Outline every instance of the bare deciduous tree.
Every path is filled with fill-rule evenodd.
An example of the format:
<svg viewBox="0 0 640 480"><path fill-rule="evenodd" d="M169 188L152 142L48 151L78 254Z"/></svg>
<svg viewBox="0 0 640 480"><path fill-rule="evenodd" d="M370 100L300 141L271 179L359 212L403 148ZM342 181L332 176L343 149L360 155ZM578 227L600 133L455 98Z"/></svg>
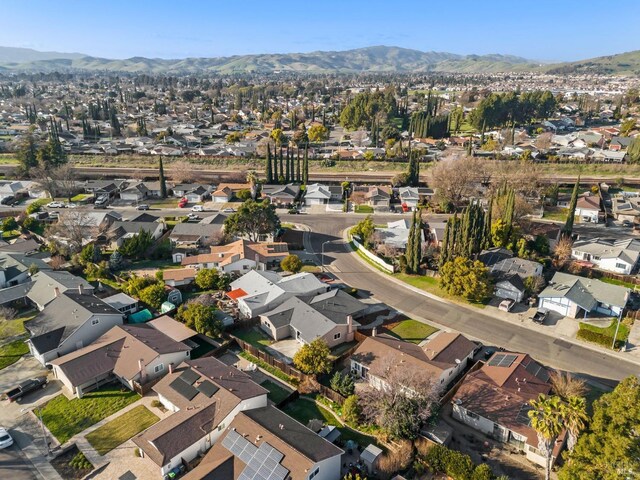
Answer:
<svg viewBox="0 0 640 480"><path fill-rule="evenodd" d="M440 161L430 172L429 185L436 189L436 195L439 202L451 202L455 204L459 204L468 197L475 195L479 183L487 183L491 180L492 174L488 164L485 160L470 157L453 155Z"/></svg>
<svg viewBox="0 0 640 480"><path fill-rule="evenodd" d="M573 242L571 238L564 235L558 242L554 249L554 253L553 264L556 269L561 269L566 263L570 259L571 255Z"/></svg>
<svg viewBox="0 0 640 480"><path fill-rule="evenodd" d="M168 169L169 175L174 182L179 183L186 183L193 180L194 176L193 165L189 162L185 160L179 160L171 163Z"/></svg>
<svg viewBox="0 0 640 480"><path fill-rule="evenodd" d="M574 377L570 372L555 371L550 374L550 382L553 388L553 391L561 398L566 401L572 397L584 397L588 389L584 380Z"/></svg>
<svg viewBox="0 0 640 480"><path fill-rule="evenodd" d="M438 388L433 382L431 377L427 372L407 363L401 356L389 356L376 367L371 369L371 374L381 380L380 384L377 389L371 386L363 390L361 396L362 414L367 421L381 426L390 436L400 439L414 439L418 434L420 429L432 414L438 398Z"/></svg>
<svg viewBox="0 0 640 480"><path fill-rule="evenodd" d="M104 234L108 231L109 225L106 221L98 224L96 218L88 212L77 209L65 211L61 213L58 222L52 224L47 228L46 235L48 239L56 243L58 250L66 250L71 254L80 251L83 245L88 239L97 237Z"/></svg>

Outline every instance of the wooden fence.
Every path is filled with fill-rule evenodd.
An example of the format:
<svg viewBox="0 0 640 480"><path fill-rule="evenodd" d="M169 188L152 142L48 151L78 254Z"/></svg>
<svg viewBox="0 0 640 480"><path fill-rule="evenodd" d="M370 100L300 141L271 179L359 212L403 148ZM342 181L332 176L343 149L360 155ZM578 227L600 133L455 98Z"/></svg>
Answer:
<svg viewBox="0 0 640 480"><path fill-rule="evenodd" d="M153 386L159 382L159 381L165 377L161 376L143 384L133 381L133 388L139 395L143 396L151 390Z"/></svg>
<svg viewBox="0 0 640 480"><path fill-rule="evenodd" d="M478 361L467 371L465 373L461 374L461 378L443 395L439 401L440 405L444 405L450 401L457 392L460 387L466 378L469 374L476 371L481 368L485 363L481 361Z"/></svg>

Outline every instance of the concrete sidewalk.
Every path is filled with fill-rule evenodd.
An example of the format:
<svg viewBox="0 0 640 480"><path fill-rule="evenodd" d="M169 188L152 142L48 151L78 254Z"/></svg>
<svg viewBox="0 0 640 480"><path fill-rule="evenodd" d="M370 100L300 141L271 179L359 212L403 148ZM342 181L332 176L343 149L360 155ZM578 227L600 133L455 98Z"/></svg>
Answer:
<svg viewBox="0 0 640 480"><path fill-rule="evenodd" d="M15 426L15 430L12 434L16 443L41 477L47 480L62 480L62 478L50 463L51 457L47 456L47 447L44 440L41 427L37 418L32 413L28 413L19 418ZM52 437L47 431L47 438L51 443Z"/></svg>

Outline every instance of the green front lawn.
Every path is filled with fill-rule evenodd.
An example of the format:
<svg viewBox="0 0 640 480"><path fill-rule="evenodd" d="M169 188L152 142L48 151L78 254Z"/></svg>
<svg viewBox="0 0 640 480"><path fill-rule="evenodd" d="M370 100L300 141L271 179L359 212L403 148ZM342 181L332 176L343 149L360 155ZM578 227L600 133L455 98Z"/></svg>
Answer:
<svg viewBox="0 0 640 480"><path fill-rule="evenodd" d="M604 328L595 326L584 322L580 322L579 326L580 330L585 330L590 331L604 335L610 337L612 340L616 332L617 324L617 319L613 319L610 325ZM630 328L626 325L620 321L620 325L618 331L617 340L621 341L625 341L628 337L630 332Z"/></svg>
<svg viewBox="0 0 640 480"><path fill-rule="evenodd" d="M148 428L157 422L159 418L144 406L140 405L127 412L86 435L86 438L99 455L103 455L117 447L142 431Z"/></svg>
<svg viewBox="0 0 640 480"><path fill-rule="evenodd" d="M461 297L454 296L447 293L440 288L438 279L436 278L424 275L413 275L400 273L396 273L392 276L412 286L442 298L449 299L457 302L470 304L480 308L485 308L486 304L469 301Z"/></svg>
<svg viewBox="0 0 640 480"><path fill-rule="evenodd" d="M363 447L372 443L377 444L376 438L366 435L354 430L347 426L341 426L339 422L331 412L312 401L301 398L287 404L283 409L283 411L301 423L306 426L313 419L318 419L322 421L326 424L336 426L341 432L341 439L344 443L349 440L353 440Z"/></svg>
<svg viewBox="0 0 640 480"><path fill-rule="evenodd" d="M260 383L260 385L270 391L267 398L276 404L278 404L289 396L292 392L292 391L271 380L266 380Z"/></svg>
<svg viewBox="0 0 640 480"><path fill-rule="evenodd" d="M0 370L1 370L17 362L21 357L29 352L29 348L27 344L22 340L17 340L10 343L0 346Z"/></svg>
<svg viewBox="0 0 640 480"><path fill-rule="evenodd" d="M422 342L425 338L438 331L438 329L422 322L410 319L402 321L391 330L391 334L400 339L416 344Z"/></svg>
<svg viewBox="0 0 640 480"><path fill-rule="evenodd" d="M320 267L316 265L303 265L301 272L314 273L321 272L321 267Z"/></svg>
<svg viewBox="0 0 640 480"><path fill-rule="evenodd" d="M119 385L115 386L111 385L86 394L80 399L68 400L64 395L60 395L47 402L42 409L42 419L49 430L58 440L62 444L75 435L83 431L98 422L117 412L128 405L140 399L139 395Z"/></svg>
<svg viewBox="0 0 640 480"><path fill-rule="evenodd" d="M374 213L374 208L368 205L355 205L354 208L355 213L365 213L369 214Z"/></svg>
<svg viewBox="0 0 640 480"><path fill-rule="evenodd" d="M605 283L621 286L632 289L633 290L636 286L636 284L615 279L606 277L601 277L600 280Z"/></svg>
<svg viewBox="0 0 640 480"><path fill-rule="evenodd" d="M556 207L545 207L544 209L543 218L547 220L555 221L560 222L566 222L568 214L568 209L564 208Z"/></svg>
<svg viewBox="0 0 640 480"><path fill-rule="evenodd" d="M238 330L233 332L232 331L233 335L261 350L265 350L267 346L271 345L274 341L272 340L256 328L250 328L248 329Z"/></svg>

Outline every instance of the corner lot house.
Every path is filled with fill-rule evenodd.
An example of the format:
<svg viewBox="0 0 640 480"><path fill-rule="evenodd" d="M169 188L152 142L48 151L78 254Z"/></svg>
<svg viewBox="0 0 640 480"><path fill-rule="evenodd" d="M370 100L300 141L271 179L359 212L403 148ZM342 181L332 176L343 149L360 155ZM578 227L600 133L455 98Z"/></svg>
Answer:
<svg viewBox="0 0 640 480"><path fill-rule="evenodd" d="M351 357L351 372L359 378L365 379L372 386L376 388L382 388L386 385L385 376L390 369L412 368L429 373L435 385L444 388L462 372L473 357L476 345L461 334L457 333L442 332L422 346L407 342L385 335L380 335L369 337L362 342Z"/></svg>
<svg viewBox="0 0 640 480"><path fill-rule="evenodd" d="M191 347L183 343L175 341L149 324L116 325L90 345L51 361L54 374L72 394L79 398L89 391L116 378L129 388L134 390L134 382L142 385L168 373L170 365L177 365L188 359Z"/></svg>
<svg viewBox="0 0 640 480"><path fill-rule="evenodd" d="M334 480L341 478L341 460L343 451L273 406L269 406L240 412L223 433L221 440L211 449L196 468L184 476L184 480L232 480L250 478L265 478L271 480L299 479ZM262 471L267 475L262 477L252 476L252 472Z"/></svg>
<svg viewBox="0 0 640 480"><path fill-rule="evenodd" d="M174 468L207 452L220 438L239 413L267 406L267 390L251 380L247 374L227 365L212 357L183 362L178 368L173 369L152 388L158 393L159 400L172 414L132 439L144 456L158 468L161 477L168 474Z"/></svg>
<svg viewBox="0 0 640 480"><path fill-rule="evenodd" d="M603 316L607 315L616 317L620 315L626 306L631 291L627 288L606 283L596 279L589 279L559 272L554 275L550 283L539 295L539 306L572 318L587 317L591 314Z"/></svg>
<svg viewBox="0 0 640 480"><path fill-rule="evenodd" d="M538 439L536 431L532 428L528 414L530 400L537 398L539 394L550 394L549 371L525 354L501 352L493 355L480 369L468 374L453 398L453 418L503 443L508 443L525 452L527 459L541 466L545 465L546 459L538 449ZM564 441L555 444L552 463L556 461Z"/></svg>
<svg viewBox="0 0 640 480"><path fill-rule="evenodd" d="M640 255L640 240L634 238L621 240L601 238L596 238L591 240L580 240L575 242L572 247L572 258L579 260L588 262L592 265L602 270L627 275L631 274L638 262Z"/></svg>
<svg viewBox="0 0 640 480"><path fill-rule="evenodd" d="M123 323L123 314L97 297L87 294L65 292L61 294L51 302L32 320L26 323L25 327L31 335L28 342L31 353L39 362L45 365L51 360L79 349L93 342L113 327Z"/></svg>

